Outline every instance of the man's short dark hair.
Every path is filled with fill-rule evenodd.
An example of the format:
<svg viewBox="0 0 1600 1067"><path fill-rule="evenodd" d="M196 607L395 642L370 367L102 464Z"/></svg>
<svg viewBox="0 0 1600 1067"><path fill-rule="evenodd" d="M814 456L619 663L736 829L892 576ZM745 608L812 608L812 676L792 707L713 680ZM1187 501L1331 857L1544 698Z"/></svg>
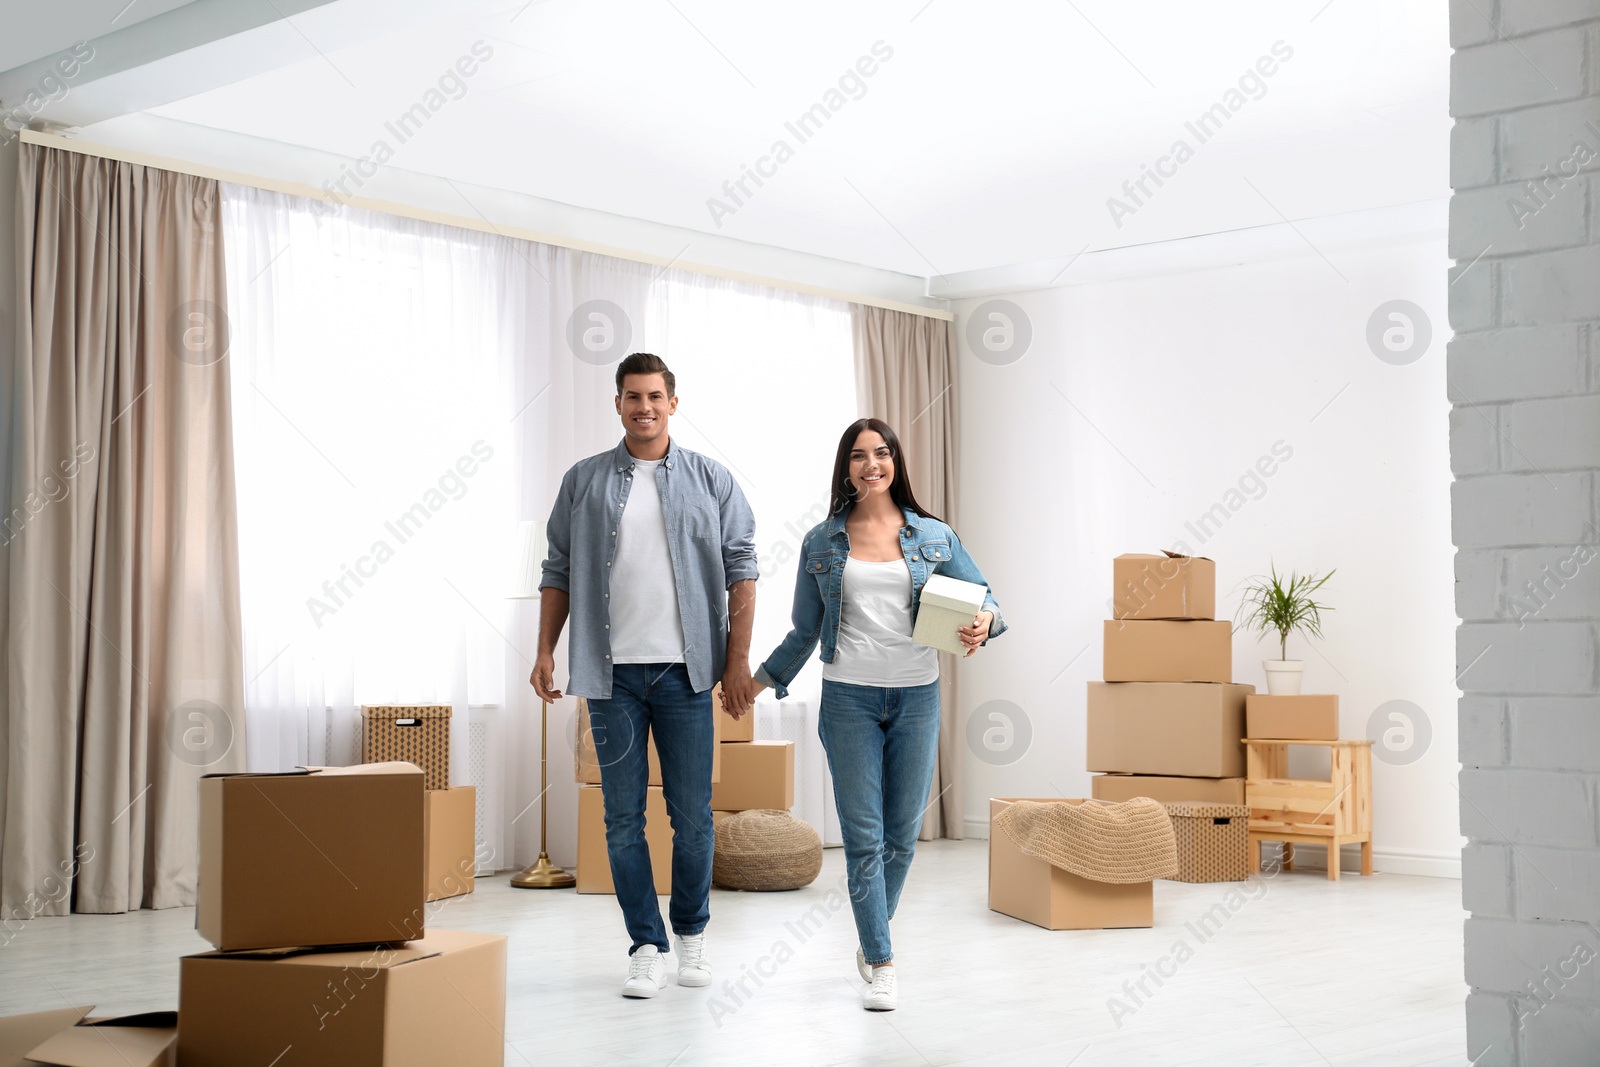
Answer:
<svg viewBox="0 0 1600 1067"><path fill-rule="evenodd" d="M624 379L630 375L648 375L659 374L663 376L668 397L675 397L675 376L663 359L653 354L644 352L636 352L625 357L618 366L616 373L617 396L622 396Z"/></svg>

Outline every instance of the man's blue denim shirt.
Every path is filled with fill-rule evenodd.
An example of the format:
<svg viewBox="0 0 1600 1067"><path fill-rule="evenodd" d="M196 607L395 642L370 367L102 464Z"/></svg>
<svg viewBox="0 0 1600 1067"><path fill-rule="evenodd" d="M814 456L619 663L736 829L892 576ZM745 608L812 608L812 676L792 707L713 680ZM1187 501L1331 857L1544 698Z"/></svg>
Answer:
<svg viewBox="0 0 1600 1067"><path fill-rule="evenodd" d="M726 664L728 626L727 589L738 581L758 579L753 513L737 483L724 465L669 441L668 452L656 472L686 649L684 660L695 692L704 692L720 679ZM547 524L548 552L539 587L565 590L570 598L568 694L597 699L611 698L612 668L609 623L610 568L615 558L619 522L631 485L635 463L623 441L610 451L586 458L567 470Z"/></svg>

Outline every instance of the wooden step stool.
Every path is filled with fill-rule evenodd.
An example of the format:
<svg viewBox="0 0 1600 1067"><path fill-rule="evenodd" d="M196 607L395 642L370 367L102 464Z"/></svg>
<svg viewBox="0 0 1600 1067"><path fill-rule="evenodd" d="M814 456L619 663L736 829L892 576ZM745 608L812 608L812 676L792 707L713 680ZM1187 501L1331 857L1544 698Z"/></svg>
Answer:
<svg viewBox="0 0 1600 1067"><path fill-rule="evenodd" d="M1261 870L1261 841L1283 841L1283 868L1291 870L1295 844L1325 845L1328 856L1328 879L1340 879L1339 848L1345 843L1361 843L1361 875L1372 875L1371 814L1371 740L1296 740L1247 738L1246 802L1250 810L1248 829L1251 871ZM1331 772L1329 780L1288 778L1288 751L1290 746L1325 746L1330 749Z"/></svg>

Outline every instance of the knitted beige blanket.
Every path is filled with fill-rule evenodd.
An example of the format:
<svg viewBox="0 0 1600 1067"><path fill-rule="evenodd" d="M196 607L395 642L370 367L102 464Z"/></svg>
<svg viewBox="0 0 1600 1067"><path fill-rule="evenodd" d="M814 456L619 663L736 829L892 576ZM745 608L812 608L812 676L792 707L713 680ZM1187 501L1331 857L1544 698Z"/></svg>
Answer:
<svg viewBox="0 0 1600 1067"><path fill-rule="evenodd" d="M1018 800L997 814L993 824L1022 851L1084 878L1107 883L1126 884L1173 877L1177 872L1176 842L1171 822L1163 805L1149 798L1137 798L1117 804L1087 800L1079 804Z"/></svg>

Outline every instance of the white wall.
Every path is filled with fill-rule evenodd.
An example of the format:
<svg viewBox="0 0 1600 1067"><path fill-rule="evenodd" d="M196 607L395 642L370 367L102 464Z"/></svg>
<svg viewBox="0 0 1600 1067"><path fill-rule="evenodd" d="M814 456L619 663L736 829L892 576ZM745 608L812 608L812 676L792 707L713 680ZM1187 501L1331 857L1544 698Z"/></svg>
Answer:
<svg viewBox="0 0 1600 1067"><path fill-rule="evenodd" d="M1155 250L1148 276L1008 295L1032 326L1030 348L1009 366L978 360L965 339L966 324L989 297L957 303L963 445L958 529L991 580L1012 630L964 667L960 715L994 699L1016 703L1033 731L1030 744L1015 762L1000 767L966 753L965 802L970 832L982 836L989 795L1089 795L1085 768L1085 682L1099 677L1113 555L1126 551L1187 550L1218 561L1218 616L1233 617L1240 581L1269 567L1339 571L1323 592L1334 607L1320 645L1291 641L1290 655L1306 659L1305 691L1341 694L1341 737L1370 737L1368 719L1380 704L1400 698L1420 706L1433 735L1423 756L1406 766L1374 760L1374 846L1383 870L1458 875L1453 587L1444 348L1447 337L1444 239L1442 233L1285 258L1159 275L1172 261ZM1366 341L1368 320L1378 306L1395 298L1413 301L1431 321L1432 339L1423 356L1407 366L1380 362ZM1260 660L1278 657L1274 646L1242 631L1234 636L1234 678L1265 690ZM1275 446L1291 453L1256 487L1228 496ZM1202 537L1189 525L1219 501L1232 510L1225 522Z"/></svg>

